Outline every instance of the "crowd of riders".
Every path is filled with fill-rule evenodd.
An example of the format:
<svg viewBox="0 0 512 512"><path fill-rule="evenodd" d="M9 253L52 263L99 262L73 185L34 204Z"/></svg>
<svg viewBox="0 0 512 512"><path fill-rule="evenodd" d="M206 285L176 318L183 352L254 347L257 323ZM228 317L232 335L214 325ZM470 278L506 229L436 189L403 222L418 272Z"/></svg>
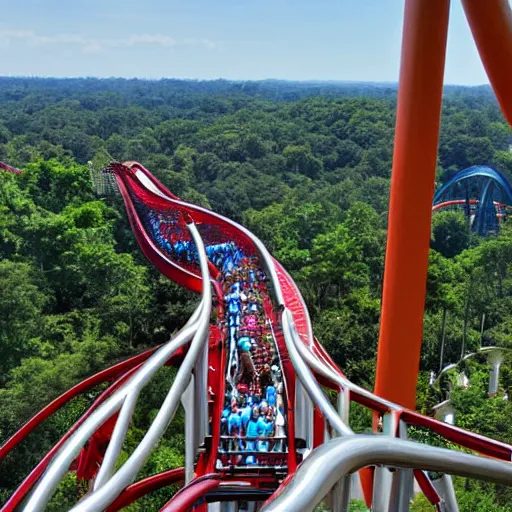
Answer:
<svg viewBox="0 0 512 512"><path fill-rule="evenodd" d="M265 299L267 291L265 273L259 268L257 259L245 257L233 244L220 244L214 247L209 258L221 271L219 278L223 287L225 316L223 323L227 346L226 385L225 405L221 421L221 452L246 452L243 462L250 464L258 464L258 452L284 451L285 423L282 374L271 327L265 313Z"/></svg>
<svg viewBox="0 0 512 512"><path fill-rule="evenodd" d="M282 373L271 326L265 313L265 299L267 291L266 275L259 266L257 258L249 257L233 242L207 244L205 248L209 260L219 271L218 279L223 292L224 316L221 320L221 328L225 335L227 353L225 402L221 422L221 452L245 452L243 463L258 464L258 452L285 451L285 434L286 414L284 408ZM183 263L198 263L197 248L192 241L173 239L172 223L161 214L150 212L148 219L154 239L165 251Z"/></svg>

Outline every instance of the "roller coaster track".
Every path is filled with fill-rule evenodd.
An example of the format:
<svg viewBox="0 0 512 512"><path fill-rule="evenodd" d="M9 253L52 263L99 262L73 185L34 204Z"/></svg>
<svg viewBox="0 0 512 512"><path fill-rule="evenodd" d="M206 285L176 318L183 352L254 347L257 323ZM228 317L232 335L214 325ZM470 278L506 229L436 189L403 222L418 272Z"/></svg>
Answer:
<svg viewBox="0 0 512 512"><path fill-rule="evenodd" d="M436 192L433 203L432 212L454 208L464 208L466 215L470 218L473 229L483 235L498 228L496 221L504 219L512 206L512 187L504 175L487 166L472 166L456 174Z"/></svg>
<svg viewBox="0 0 512 512"><path fill-rule="evenodd" d="M238 509L269 511L311 510L327 494L333 512L346 511L352 480L348 475L358 471L368 505L375 511L408 510L413 475L430 502L440 511L444 501L454 511L457 506L438 493L424 470L438 470L512 485L511 462L512 447L421 415L379 397L350 383L314 337L306 307L293 280L266 250L263 244L243 227L205 209L178 200L137 162L109 166L123 199L133 231L144 254L166 276L202 296L189 322L166 344L155 351L94 376L57 399L12 437L1 449L2 458L46 418L74 396L104 380L111 384L22 484L1 510L43 511L62 477L72 468L92 485L87 495L73 507L73 511L116 510L156 488L183 480L186 485L161 509L167 511L221 511ZM433 188L436 166L449 9L449 1L406 0L397 112L380 335L375 388L379 394L413 406L421 339ZM512 57L512 15L508 1L488 2L461 0L484 66L506 119L512 124L512 76L508 65ZM139 393L160 367L180 360L180 365L174 383L141 443L122 466L117 460ZM131 483L174 415L180 400L184 406L186 430L185 467ZM233 249L237 274L250 272L242 261L259 268L258 299L245 306L262 312L261 335L255 344L240 339L240 303L245 302L244 280L234 279L232 269L224 269L227 259L210 262L214 246ZM349 403L356 402L383 416L383 434L370 437L355 436L349 426ZM408 426L421 426L478 455L420 445L406 440ZM254 408L242 429L236 423L237 406L257 397L276 433L261 433ZM495 215L491 194L495 182L488 180L479 203ZM271 380L262 362L271 352L273 362ZM324 389L336 392L336 407ZM272 419L269 404L283 417ZM2 164L2 169L18 175L18 170ZM475 223L479 232L485 231L485 221ZM512 197L512 190L498 183L504 193ZM410 197L414 197L415 213L411 216ZM265 388L266 407L258 394ZM226 392L235 400L225 405ZM248 433L255 423L257 437ZM484 168L482 176L493 179ZM267 355L259 353L265 343Z"/></svg>
<svg viewBox="0 0 512 512"><path fill-rule="evenodd" d="M5 163L0 161L0 170L1 170L15 174L22 174L22 171Z"/></svg>
<svg viewBox="0 0 512 512"><path fill-rule="evenodd" d="M310 510L327 495L333 511L346 510L353 483L361 482L366 500L376 510L407 510L414 476L425 495L438 508L443 500L423 469L445 471L512 485L512 447L427 417L383 399L349 381L313 335L309 314L299 290L286 270L268 252L262 242L243 227L208 210L179 200L138 162L112 163L105 171L114 177L125 204L132 228L143 253L165 276L202 295L197 308L185 326L167 343L96 374L52 402L0 447L1 460L40 424L74 397L105 381L111 383L58 444L41 461L1 509L8 512L20 507L25 511L43 511L63 476L73 467L78 477L91 480L90 492L73 507L72 511L118 510L151 491L181 481L185 485L161 510L224 510L222 503L242 504L248 510L255 510L257 502L266 511L283 510ZM258 289L259 303L248 301L245 307L259 309L265 334L254 338L265 342L274 356L274 381L266 386L269 401L284 419L279 436L276 417L274 433L253 438L247 432L223 433L227 397L240 399L251 395L240 386L238 360L244 350L232 346L242 333L241 323L228 309L243 291L233 277L246 265L260 276L250 286ZM141 390L162 365L179 364L176 378L146 436L125 463L119 466L118 458ZM132 483L173 417L181 400L184 407L186 431L185 466ZM384 433L370 437L355 435L349 425L350 402L357 402L383 417ZM423 427L464 448L485 456L471 455L407 442L408 426ZM227 259L220 256L220 249L237 254L242 263L226 271ZM257 372L246 382L263 390L261 373ZM336 406L324 390L332 390L337 396ZM277 402L268 391L278 385ZM251 287L247 295L256 294Z"/></svg>

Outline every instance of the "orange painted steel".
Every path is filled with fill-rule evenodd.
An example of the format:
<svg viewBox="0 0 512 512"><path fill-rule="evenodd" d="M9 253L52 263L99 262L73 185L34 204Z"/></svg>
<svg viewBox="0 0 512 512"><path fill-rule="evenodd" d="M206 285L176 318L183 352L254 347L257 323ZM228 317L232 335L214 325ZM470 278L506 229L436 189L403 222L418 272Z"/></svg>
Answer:
<svg viewBox="0 0 512 512"><path fill-rule="evenodd" d="M426 284L437 149L438 144L449 9L449 0L406 0L398 97L396 127L389 214L389 222L375 390L375 394L409 408L414 408L419 365ZM415 203L411 209L411 196Z"/></svg>
<svg viewBox="0 0 512 512"><path fill-rule="evenodd" d="M461 0L481 58L492 86L508 123L512 125L512 14L508 0Z"/></svg>

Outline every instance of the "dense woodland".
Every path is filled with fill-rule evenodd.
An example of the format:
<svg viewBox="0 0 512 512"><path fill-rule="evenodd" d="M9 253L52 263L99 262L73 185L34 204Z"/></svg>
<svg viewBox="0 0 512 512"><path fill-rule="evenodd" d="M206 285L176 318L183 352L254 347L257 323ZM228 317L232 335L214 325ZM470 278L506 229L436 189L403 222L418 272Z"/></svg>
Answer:
<svg viewBox="0 0 512 512"><path fill-rule="evenodd" d="M372 389L377 344L396 101L395 85L266 82L256 83L113 80L57 80L0 78L0 159L25 170L23 175L0 174L0 440L4 440L48 402L85 377L143 349L163 342L186 320L198 298L160 277L139 252L119 197L99 197L93 189L86 162L105 163L110 159L140 161L181 198L207 206L242 223L258 235L296 279L308 304L317 336L352 381ZM441 323L444 310L447 317L445 362L458 362L466 323L466 350L478 348L482 314L486 314L483 343L512 347L512 228L505 224L497 237L479 238L471 234L462 213L434 214L417 408L426 414L442 397L428 386L429 371L438 371ZM486 88L447 88L445 93L437 175L437 187L459 170L474 164L489 164L512 179L511 135L490 90ZM470 389L453 391L457 425L512 444L512 404L501 397L487 398L487 368L483 360L467 363ZM100 392L100 388L75 400L35 432L0 465L0 504ZM511 490L459 479L456 483L462 512L512 511ZM174 373L168 368L143 392L123 455L130 453L154 416ZM144 468L141 477L183 464L183 423L179 416ZM80 488L71 473L61 486L49 510L66 511ZM129 507L133 511L158 510L173 490L161 490ZM502 390L512 390L512 365L507 360L502 368ZM353 410L353 427L361 431L369 427L369 415ZM418 498L414 510L431 510Z"/></svg>

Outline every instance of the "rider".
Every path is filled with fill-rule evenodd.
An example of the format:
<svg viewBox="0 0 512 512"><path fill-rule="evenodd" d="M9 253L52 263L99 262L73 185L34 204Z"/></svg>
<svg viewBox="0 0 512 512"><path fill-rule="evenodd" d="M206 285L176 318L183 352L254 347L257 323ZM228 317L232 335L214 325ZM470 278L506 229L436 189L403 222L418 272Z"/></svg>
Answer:
<svg viewBox="0 0 512 512"><path fill-rule="evenodd" d="M250 418L247 424L246 434L248 438L246 445L247 451L256 451L256 439L262 435L264 431L263 425L260 419L260 409L256 404L252 408L252 413ZM256 464L255 456L249 455L246 459L246 464Z"/></svg>

